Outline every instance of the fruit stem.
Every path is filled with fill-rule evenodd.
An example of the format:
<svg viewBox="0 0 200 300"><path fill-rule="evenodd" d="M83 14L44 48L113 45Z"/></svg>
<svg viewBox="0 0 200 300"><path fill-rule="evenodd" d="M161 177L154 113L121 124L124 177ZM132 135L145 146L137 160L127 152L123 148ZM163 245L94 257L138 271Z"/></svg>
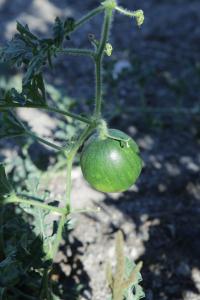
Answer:
<svg viewBox="0 0 200 300"><path fill-rule="evenodd" d="M99 136L100 139L104 139L109 135L108 130L107 124L105 120L102 119L99 123L98 127L97 128Z"/></svg>

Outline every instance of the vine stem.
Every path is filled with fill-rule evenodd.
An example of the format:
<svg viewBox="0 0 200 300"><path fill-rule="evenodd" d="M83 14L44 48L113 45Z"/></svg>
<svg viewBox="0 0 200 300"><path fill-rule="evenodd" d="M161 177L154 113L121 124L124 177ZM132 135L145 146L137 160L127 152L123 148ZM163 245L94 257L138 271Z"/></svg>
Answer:
<svg viewBox="0 0 200 300"><path fill-rule="evenodd" d="M42 208L43 209L48 210L55 213L62 214L62 215L66 213L66 211L64 208L60 208L49 205L42 202L39 198L27 195L19 194L14 194L12 195L3 201L3 204L18 203L27 204L25 205L30 205ZM38 200L27 200L23 198L36 199Z"/></svg>
<svg viewBox="0 0 200 300"><path fill-rule="evenodd" d="M34 133L28 130L27 129L25 133L35 140L37 140L37 141L42 143L50 147L55 149L56 150L60 151L64 151L64 148L56 145L56 144L50 142L40 137Z"/></svg>
<svg viewBox="0 0 200 300"><path fill-rule="evenodd" d="M94 116L96 120L99 120L101 117L102 96L102 63L105 52L105 47L109 37L109 35L112 19L113 9L108 8L106 9L105 10L104 21L101 35L101 39L98 48L96 52L95 67L96 88L95 103L95 107Z"/></svg>
<svg viewBox="0 0 200 300"><path fill-rule="evenodd" d="M52 252L51 257L54 259L58 251L59 246L62 239L62 235L65 223L66 223L67 216L70 212L71 193L71 176L73 160L73 157L70 157L67 162L67 182L66 201L66 209L67 213L64 215L62 215L60 220L59 223L56 235L56 238L54 243Z"/></svg>
<svg viewBox="0 0 200 300"><path fill-rule="evenodd" d="M62 234L63 230L66 220L67 215L71 214L71 178L72 166L74 158L78 150L82 145L86 139L91 133L96 126L101 116L102 89L102 62L104 54L105 46L109 36L110 27L112 18L112 14L113 10L109 9L101 8L101 10L105 9L105 14L100 43L95 54L96 85L95 104L94 119L95 121L93 125L92 123L88 126L87 126L79 138L77 142L71 150L67 155L67 177L66 184L67 182L66 200L66 204L65 208L67 212L66 215L62 215L59 223L56 237L51 255L53 261L57 253L60 243L62 239ZM83 23L94 15L100 12L99 7L96 11L95 9L92 14L86 15L80 22L79 20L79 25L83 24Z"/></svg>
<svg viewBox="0 0 200 300"><path fill-rule="evenodd" d="M88 118L78 115L74 113L73 113L63 110L58 109L53 107L47 106L25 106L23 107L19 104L12 104L11 106L7 105L0 105L0 111L16 108L24 108L28 109L29 108L36 109L40 109L45 110L50 112L54 112L59 114L67 116L80 121L87 124L90 124L91 122ZM2 100L1 98L0 101Z"/></svg>
<svg viewBox="0 0 200 300"><path fill-rule="evenodd" d="M52 260L54 260L58 250L62 237L63 229L66 222L67 217L70 215L71 211L71 189L72 185L71 176L73 161L76 154L78 150L82 145L86 139L91 133L93 131L94 127L93 125L88 125L85 129L80 136L78 140L74 146L68 154L66 154L67 158L67 171L66 188L67 186L66 195L66 201L65 208L66 214L63 214L60 219L56 236L52 251L50 255L52 258Z"/></svg>
<svg viewBox="0 0 200 300"><path fill-rule="evenodd" d="M29 130L27 126L19 119L17 115L14 115L14 117L18 122L20 124L24 131L24 134L20 134L20 135L24 135L26 134L33 138L34 139L39 141L40 142L45 144L50 147L56 149L54 150L63 151L64 149L65 148L55 145L55 144L48 141L40 137L36 134ZM13 116L13 113L14 112L10 111L12 114Z"/></svg>
<svg viewBox="0 0 200 300"><path fill-rule="evenodd" d="M71 55L83 55L91 57L94 57L95 56L95 52L89 49L85 49L71 48L65 48L63 49L59 49L58 52L61 53Z"/></svg>
<svg viewBox="0 0 200 300"><path fill-rule="evenodd" d="M73 31L73 32L83 25L85 23L98 14L104 11L105 8L102 6L100 6L92 10L87 14L81 18L75 23L75 27Z"/></svg>

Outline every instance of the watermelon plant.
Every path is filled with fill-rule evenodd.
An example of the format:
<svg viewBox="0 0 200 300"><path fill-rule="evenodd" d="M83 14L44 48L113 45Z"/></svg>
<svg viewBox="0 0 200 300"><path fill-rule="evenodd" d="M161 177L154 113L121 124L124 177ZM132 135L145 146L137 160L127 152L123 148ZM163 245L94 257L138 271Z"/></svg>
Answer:
<svg viewBox="0 0 200 300"><path fill-rule="evenodd" d="M83 176L92 187L103 192L121 192L126 190L135 183L142 170L142 162L136 142L126 134L119 130L109 128L106 121L102 117L102 81L103 57L112 55L112 46L109 42L110 31L114 16L117 12L135 19L136 25L140 27L144 20L143 10L130 11L118 5L116 0L105 0L97 7L78 20L69 17L63 21L57 17L55 21L52 36L48 38L41 38L32 33L27 25L17 24L17 32L11 41L4 47L0 49L0 55L1 61L16 67L24 71L21 90L14 88L0 92L0 109L1 115L0 138L27 136L33 140L44 144L58 152L63 154L66 160L67 170L65 206L61 207L58 202L48 203L48 194L42 195L38 188L37 184L30 185L28 193L15 191L6 174L4 166L0 164L0 197L2 209L2 225L6 205L15 203L22 214L32 215L34 220L32 226L36 235L41 237L39 241L29 234L25 231L22 240L19 235L15 240L20 248L12 248L13 242L5 243L4 235L10 228L8 224L3 226L0 231L1 257L0 269L3 276L0 280L0 296L3 299L59 299L54 292L54 286L52 282L52 267L61 242L72 213L76 213L71 204L71 190L72 182L71 175L73 163L78 151L83 147L80 160ZM44 70L45 66L53 67L54 59L60 55L74 55L91 57L95 67L95 86L94 109L91 115L78 114L62 109L48 100L44 78ZM35 108L66 116L83 123L85 127L79 137L66 143L61 146L47 140L33 132L29 126L18 117L16 108ZM82 49L65 47L65 43L83 25L98 14L105 14L100 39L90 34L91 49ZM140 299L144 293L137 294L137 288L141 265L133 270L136 274L129 270L129 275L117 274L122 291L116 292L117 280L109 283L113 294L110 299ZM34 256L34 248L41 247L40 257L37 256L35 269L28 263L23 265L18 258L24 251L24 255ZM51 232L46 229L45 217L54 212L60 216ZM19 280L26 280L28 282L25 288ZM128 283L123 285L125 278Z"/></svg>

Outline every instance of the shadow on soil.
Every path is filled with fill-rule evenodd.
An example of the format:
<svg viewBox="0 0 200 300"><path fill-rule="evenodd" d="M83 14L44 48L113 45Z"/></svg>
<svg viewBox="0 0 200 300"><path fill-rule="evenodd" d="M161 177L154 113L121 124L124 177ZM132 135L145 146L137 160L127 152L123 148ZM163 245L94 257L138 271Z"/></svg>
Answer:
<svg viewBox="0 0 200 300"><path fill-rule="evenodd" d="M46 260L43 248L43 242L40 235L36 235L31 224L32 215L25 213L24 210L12 205L2 206L1 204L0 209L0 299L26 300L47 299L45 281L43 277L44 271L51 263ZM83 246L77 238L70 242L67 240L64 246L60 249L60 254L63 253L64 260L54 264L54 268L49 281L49 286L52 286L54 296L58 296L62 299L68 299L75 300L87 290L90 294L90 286L89 288L90 279L85 271L82 263L78 257L81 253L80 248ZM84 299L88 299L85 294Z"/></svg>
<svg viewBox="0 0 200 300"><path fill-rule="evenodd" d="M165 299L176 300L184 298L185 293L193 292L194 294L199 295L199 290L196 285L200 268L199 252L200 246L199 236L200 232L199 220L200 216L200 184L199 161L199 146L198 142L192 139L192 133L190 137L179 131L174 136L171 131L171 138L163 131L158 140L154 137L152 145L150 142L151 136L143 136L140 142L144 147L148 140L151 150L141 150L144 156L145 166L138 184L138 191L134 192L130 191L123 194L116 200L106 195L105 204L108 206L115 207L124 213L126 219L134 222L138 236L143 240L144 248L144 252L138 259L144 261L143 274L144 280L143 282L144 288L147 293L147 299ZM109 227L113 228L112 222Z"/></svg>

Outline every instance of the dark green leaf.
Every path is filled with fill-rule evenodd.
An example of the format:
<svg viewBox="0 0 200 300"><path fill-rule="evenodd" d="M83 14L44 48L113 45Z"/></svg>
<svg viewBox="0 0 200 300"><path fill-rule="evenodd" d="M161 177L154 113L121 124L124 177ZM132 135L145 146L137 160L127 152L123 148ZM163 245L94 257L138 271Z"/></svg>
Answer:
<svg viewBox="0 0 200 300"><path fill-rule="evenodd" d="M11 185L10 184L6 175L4 166L1 163L0 165L0 198L5 196L11 193L12 189Z"/></svg>
<svg viewBox="0 0 200 300"><path fill-rule="evenodd" d="M27 85L23 86L22 92L20 93L14 88L3 93L3 91L0 91L0 111L1 111L12 108L19 107L37 107L46 106L46 94L45 87L42 75L40 72L39 74L35 75L34 76L28 83Z"/></svg>
<svg viewBox="0 0 200 300"><path fill-rule="evenodd" d="M39 74L40 73L43 66L44 58L43 54L41 53L36 56L34 56L31 60L28 65L27 71L23 79L23 86L26 86L31 80L34 76Z"/></svg>
<svg viewBox="0 0 200 300"><path fill-rule="evenodd" d="M18 22L17 25L17 30L18 32L14 37L8 44L6 47L4 47L0 53L0 58L4 61L11 64L17 64L17 66L21 66L22 63L26 64L27 63L32 59L34 50L37 48L38 42L38 38L30 32L30 31L27 25L25 26Z"/></svg>
<svg viewBox="0 0 200 300"><path fill-rule="evenodd" d="M72 18L70 17L65 20L64 25L65 35L67 35L75 29L75 20Z"/></svg>
<svg viewBox="0 0 200 300"><path fill-rule="evenodd" d="M4 94L1 90L0 99L0 111L1 109L2 108L7 109L16 107L21 106L21 107L25 106L26 101L24 96L20 93L14 88L10 89L12 90L6 91Z"/></svg>
<svg viewBox="0 0 200 300"><path fill-rule="evenodd" d="M22 272L20 263L18 261L17 262L13 256L8 256L7 258L0 263L0 275L1 273L0 280L0 286L5 287L12 285L16 285L19 280L19 276L21 272Z"/></svg>
<svg viewBox="0 0 200 300"><path fill-rule="evenodd" d="M18 121L14 116L13 114L8 111L6 112L0 113L0 125L1 123L0 130L0 139L3 138L17 136L25 134L25 131L21 124Z"/></svg>
<svg viewBox="0 0 200 300"><path fill-rule="evenodd" d="M55 22L53 29L53 35L55 43L56 46L59 47L61 46L64 39L64 23L61 21L59 17L56 17Z"/></svg>
<svg viewBox="0 0 200 300"><path fill-rule="evenodd" d="M30 32L28 25L23 26L21 23L17 22L17 27L16 27L18 32L23 36L25 36L31 39L32 40L38 40L38 39L35 35Z"/></svg>
<svg viewBox="0 0 200 300"><path fill-rule="evenodd" d="M26 98L27 100L27 104L29 104L29 106L33 106L37 107L40 106L45 106L46 104L46 96L45 87L42 75L41 73L38 74L33 76L31 80L25 85L23 87L23 94Z"/></svg>
<svg viewBox="0 0 200 300"><path fill-rule="evenodd" d="M6 62L10 64L15 64L19 67L24 62L29 61L32 57L32 50L30 46L28 45L16 35L4 49L2 50L0 58L3 62Z"/></svg>

